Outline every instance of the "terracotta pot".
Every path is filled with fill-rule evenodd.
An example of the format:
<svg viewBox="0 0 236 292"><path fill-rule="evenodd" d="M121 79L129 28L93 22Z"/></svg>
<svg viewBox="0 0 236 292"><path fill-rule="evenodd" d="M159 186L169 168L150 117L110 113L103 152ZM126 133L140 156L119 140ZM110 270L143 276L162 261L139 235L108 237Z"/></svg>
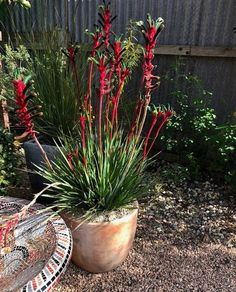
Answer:
<svg viewBox="0 0 236 292"><path fill-rule="evenodd" d="M85 222L81 224L81 221L69 213L65 213L61 214L67 225L72 231L73 243L72 261L81 268L90 272L97 273L110 271L120 265L126 258L132 246L136 230L138 209L139 208L131 210L130 214L110 222L93 223L95 222Z"/></svg>

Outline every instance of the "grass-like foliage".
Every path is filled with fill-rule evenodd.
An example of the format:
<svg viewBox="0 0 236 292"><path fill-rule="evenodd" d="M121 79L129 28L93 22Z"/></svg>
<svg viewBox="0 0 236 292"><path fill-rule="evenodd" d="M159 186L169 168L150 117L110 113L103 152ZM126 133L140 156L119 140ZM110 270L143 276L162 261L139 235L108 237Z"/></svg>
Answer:
<svg viewBox="0 0 236 292"><path fill-rule="evenodd" d="M70 140L63 146L58 148L59 154L56 160L52 165L53 170L46 167L40 167L41 173L48 181L53 186L43 195L55 199L54 205L60 209L64 209L75 210L79 208L92 211L114 210L124 206L134 201L145 193L145 188L140 185L143 179L142 172L147 162L142 160L142 145L138 146L128 142L123 136L121 132L117 132L111 140L107 137L103 142L104 151L101 152L93 136L88 136L87 143L88 147L85 156L77 150L81 147Z"/></svg>
<svg viewBox="0 0 236 292"><path fill-rule="evenodd" d="M55 31L50 34L44 34L39 42L36 42L35 35L29 36L32 50L32 59L31 66L32 78L34 81L34 88L36 95L33 100L33 104L42 106L43 117L40 116L35 119L35 126L38 132L47 137L57 137L62 130L66 135L70 133L76 125L79 118L79 106L81 106L81 96L83 96L83 88L84 82L80 82L83 78L86 53L77 48L80 58L75 58L74 55L72 64L66 55L66 51L63 49L64 43L61 39L62 38L60 32Z"/></svg>
<svg viewBox="0 0 236 292"><path fill-rule="evenodd" d="M36 127L41 133L47 136L55 137L58 136L59 131L63 130L66 134L69 132L68 127L73 128L78 120L78 100L76 97L76 86L70 73L65 67L65 59L62 52L55 52L51 49L36 55L33 59L33 68L32 68L35 90L37 94L34 100L34 102L42 106L43 117L35 119Z"/></svg>

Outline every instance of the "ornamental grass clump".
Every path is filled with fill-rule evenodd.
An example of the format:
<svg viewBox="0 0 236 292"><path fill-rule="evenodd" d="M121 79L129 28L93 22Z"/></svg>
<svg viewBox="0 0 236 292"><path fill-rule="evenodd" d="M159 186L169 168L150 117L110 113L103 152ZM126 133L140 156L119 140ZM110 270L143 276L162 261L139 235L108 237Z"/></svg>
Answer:
<svg viewBox="0 0 236 292"><path fill-rule="evenodd" d="M141 185L144 170L149 161L148 156L161 130L173 113L171 109L160 106L155 106L151 104L152 93L159 87L160 79L156 74L153 63L154 55L154 50L157 44L157 38L164 27L163 19L154 20L148 15L146 26L141 22L137 23L139 29L144 35L145 43L143 50L143 75L141 79L142 88L135 104L133 119L128 127L123 128L122 111L120 110L121 100L124 93L127 80L131 76L133 69L126 50L127 40L122 40L122 36L118 38L112 30L112 21L116 18L112 17L108 4L104 3L99 14L100 19L94 33L90 33L93 41L88 60L87 89L81 101L80 116L78 122L78 136L63 135L58 145L59 155L50 165L47 163L39 168L39 172L48 182L51 187L43 195L54 198L54 205L60 210L77 210L81 208L88 211L95 211L114 210L132 203L145 193ZM73 58L74 54L71 50L66 52L71 64L72 76L79 78L75 70ZM148 112L151 112L152 120L146 136L143 138L143 131Z"/></svg>
<svg viewBox="0 0 236 292"><path fill-rule="evenodd" d="M83 90L82 86L84 82L80 82L83 80L82 72L84 61L79 62L78 55L83 57L81 52L78 47L71 46L66 49L62 49L59 40L58 42L59 34L54 32L51 37L44 36L39 45L45 49L43 51L39 51L36 45L32 42L33 51L31 64L30 68L32 73L33 85L36 95L33 102L42 107L43 116L39 116L34 119L35 128L38 130L43 137L44 143L53 144L52 138L56 140L62 130L67 135L75 128L79 117L79 109L82 103L80 103ZM81 81L79 78L79 74L81 74Z"/></svg>

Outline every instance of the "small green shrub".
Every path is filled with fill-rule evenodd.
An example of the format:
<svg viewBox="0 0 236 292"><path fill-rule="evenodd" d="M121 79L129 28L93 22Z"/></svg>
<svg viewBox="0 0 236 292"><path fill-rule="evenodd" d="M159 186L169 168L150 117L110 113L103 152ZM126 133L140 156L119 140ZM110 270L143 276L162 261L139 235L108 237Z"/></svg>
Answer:
<svg viewBox="0 0 236 292"><path fill-rule="evenodd" d="M219 126L215 128L215 132L209 138L209 148L206 154L207 161L207 165L204 165L206 169L213 173L217 174L218 176L222 176L228 184L229 183L236 190L236 126L231 125L227 124L225 125Z"/></svg>
<svg viewBox="0 0 236 292"><path fill-rule="evenodd" d="M0 127L0 195L2 195L6 194L7 188L8 186L13 185L16 183L16 169L18 165L17 157L16 156L15 151L14 140L13 136L9 131L4 129Z"/></svg>
<svg viewBox="0 0 236 292"><path fill-rule="evenodd" d="M14 50L10 45L5 45L4 50L4 52L0 53L0 61L3 65L3 70L0 70L0 100L2 99L11 98L14 96L13 91L13 87L11 86L12 80L16 79L16 77L20 77L23 78L29 75L30 71L26 68L30 61L30 56L25 46L20 45L19 47Z"/></svg>
<svg viewBox="0 0 236 292"><path fill-rule="evenodd" d="M226 179L229 183L235 176L235 161L236 139L236 127L229 122L224 125L217 125L217 119L215 111L211 106L211 93L205 90L201 81L197 76L183 73L183 63L179 60L165 78L169 83L172 89L170 94L176 102L174 106L176 116L171 119L161 137L161 140L166 143L168 152L169 151L177 154L178 161L186 166L189 170L191 178L198 178L202 170L206 170L212 175Z"/></svg>

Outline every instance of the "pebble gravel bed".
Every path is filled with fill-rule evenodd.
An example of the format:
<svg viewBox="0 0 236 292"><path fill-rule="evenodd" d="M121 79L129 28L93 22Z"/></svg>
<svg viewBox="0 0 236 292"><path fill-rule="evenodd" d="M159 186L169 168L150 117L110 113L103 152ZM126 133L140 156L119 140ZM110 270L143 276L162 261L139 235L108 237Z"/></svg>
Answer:
<svg viewBox="0 0 236 292"><path fill-rule="evenodd" d="M54 291L71 292L76 291L106 292L137 291L194 291L219 292L223 291L236 292L236 195L223 186L219 186L210 181L200 182L184 182L177 184L170 182L160 183L158 172L149 172L144 183L150 184L148 196L140 202L140 208L137 232L133 248L125 262L119 267L113 271L101 274L91 274L83 271L71 263L65 274Z"/></svg>

